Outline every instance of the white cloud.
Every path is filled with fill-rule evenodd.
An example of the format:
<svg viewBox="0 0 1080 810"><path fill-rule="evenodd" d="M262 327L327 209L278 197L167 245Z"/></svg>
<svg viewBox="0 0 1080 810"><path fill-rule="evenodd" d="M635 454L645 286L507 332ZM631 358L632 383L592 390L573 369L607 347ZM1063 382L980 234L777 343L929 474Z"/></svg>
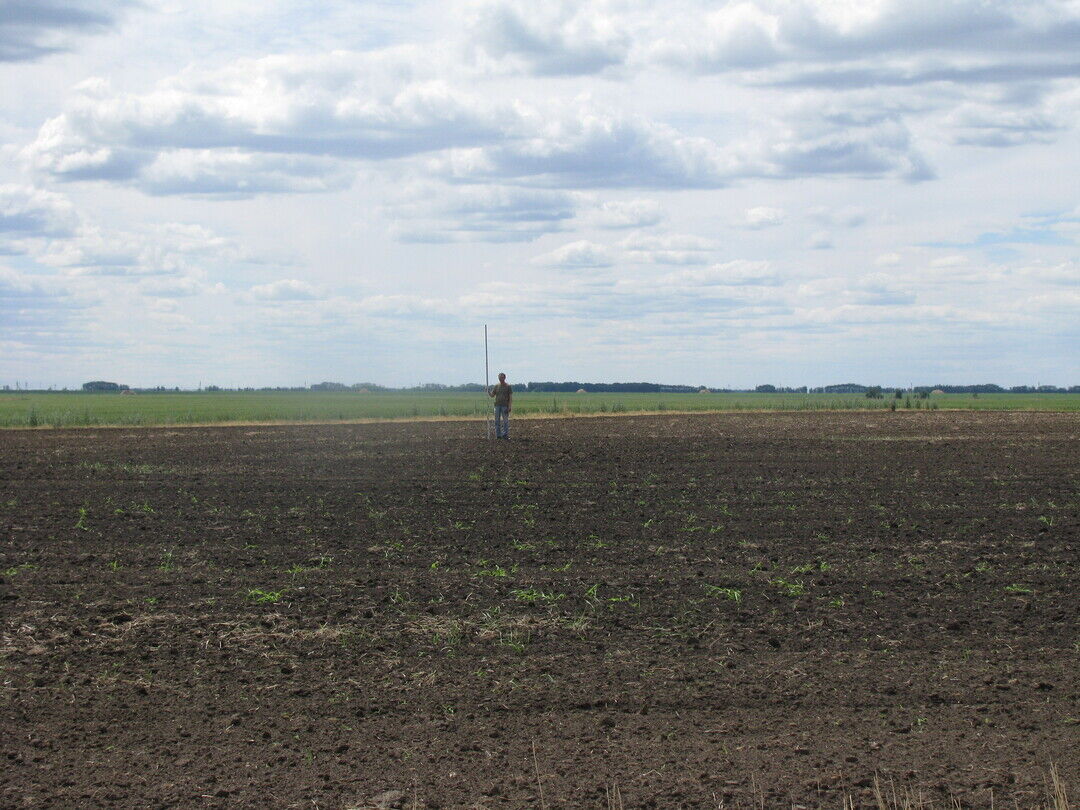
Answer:
<svg viewBox="0 0 1080 810"><path fill-rule="evenodd" d="M254 298L260 301L273 302L305 301L317 300L324 297L317 287L304 281L293 279L282 279L265 284L256 285L251 288L251 293Z"/></svg>
<svg viewBox="0 0 1080 810"><path fill-rule="evenodd" d="M657 225L665 220L667 214L657 201L649 199L633 199L625 201L611 201L602 203L589 214L589 222L597 227L605 229L621 229L647 227Z"/></svg>
<svg viewBox="0 0 1080 810"><path fill-rule="evenodd" d="M603 246L586 240L581 240L566 244L549 253L535 258L533 263L540 265L565 269L592 268L610 267L613 263L611 252Z"/></svg>
<svg viewBox="0 0 1080 810"><path fill-rule="evenodd" d="M0 12L0 62L15 62L39 59L48 55L69 50L80 35L99 34L115 27L119 16L134 4L129 0L8 0L4 0Z"/></svg>
<svg viewBox="0 0 1080 810"><path fill-rule="evenodd" d="M202 226L178 223L164 223L133 231L115 231L91 224L83 224L73 233L65 237L52 239L34 253L34 258L43 265L60 269L71 276L105 276L128 277L189 275L207 265L236 264L250 261L251 257L235 242Z"/></svg>
<svg viewBox="0 0 1080 810"><path fill-rule="evenodd" d="M809 219L833 227L855 228L865 225L869 219L869 215L863 208L856 206L846 206L838 208L830 208L816 205L807 212Z"/></svg>
<svg viewBox="0 0 1080 810"><path fill-rule="evenodd" d="M948 268L966 265L969 260L966 256L955 254L932 259L929 266L936 268Z"/></svg>
<svg viewBox="0 0 1080 810"><path fill-rule="evenodd" d="M540 75L581 74L595 73L624 62L632 40L620 24L621 16L615 2L582 3L571 0L548 0L539 4L525 0L489 0L476 5L469 23L472 45L483 57L506 65L506 69L516 69Z"/></svg>
<svg viewBox="0 0 1080 810"><path fill-rule="evenodd" d="M997 52L1002 65L1023 64L1020 54L1037 54L1045 64L1055 57L1074 57L1072 44L1080 14L1070 1L996 4L972 0L940 3L929 0L879 0L855 4L844 0L755 0L751 2L734 2L714 11L709 4L687 3L680 13L668 13L652 29L656 34L642 46L650 58L702 73L770 67L785 64L840 64L871 57L879 64L892 56L924 53L935 58L940 69L943 56L959 60ZM832 81L843 81L843 74L833 74ZM819 81L830 81L829 74L823 73Z"/></svg>
<svg viewBox="0 0 1080 810"><path fill-rule="evenodd" d="M713 241L692 235L682 234L658 234L634 233L623 240L618 244L624 251L628 261L640 263L663 264L705 264L709 259L709 254L717 249Z"/></svg>
<svg viewBox="0 0 1080 810"><path fill-rule="evenodd" d="M64 236L73 232L79 220L70 201L62 195L29 186L7 184L0 186L0 234L10 234L26 237L49 237Z"/></svg>
<svg viewBox="0 0 1080 810"><path fill-rule="evenodd" d="M438 160L433 167L452 180L487 183L496 178L552 188L718 188L738 177L764 170L749 164L745 155L734 149L725 149L708 138L683 135L674 128L640 117L601 111L585 100L553 117L538 122L522 136L493 146L451 151L448 158Z"/></svg>
<svg viewBox="0 0 1080 810"><path fill-rule="evenodd" d="M131 182L154 193L237 193L239 173L254 191L308 191L340 186L343 171L333 160L383 160L443 149L494 142L507 136L522 118L512 105L491 101L436 79L415 80L397 75L373 55L336 53L321 57L278 56L238 61L217 71L189 71L162 81L149 93L132 94L112 90L105 81L84 82L64 113L47 121L23 154L33 168L62 180L96 179ZM386 52L381 59L390 63L405 57L397 52Z"/></svg>
<svg viewBox="0 0 1080 810"><path fill-rule="evenodd" d="M777 226L781 224L785 221L786 215L782 209L762 206L747 209L745 216L745 226L751 229L759 229Z"/></svg>
<svg viewBox="0 0 1080 810"><path fill-rule="evenodd" d="M662 286L692 288L705 287L776 286L783 282L780 274L767 262L734 261L715 265L705 269L682 270L660 277L659 282Z"/></svg>
<svg viewBox="0 0 1080 810"><path fill-rule="evenodd" d="M518 242L531 241L544 234L566 230L580 203L579 196L567 192L502 186L463 186L451 187L422 184L405 192L405 201L386 206L385 213L394 223L394 232L397 239L406 242Z"/></svg>

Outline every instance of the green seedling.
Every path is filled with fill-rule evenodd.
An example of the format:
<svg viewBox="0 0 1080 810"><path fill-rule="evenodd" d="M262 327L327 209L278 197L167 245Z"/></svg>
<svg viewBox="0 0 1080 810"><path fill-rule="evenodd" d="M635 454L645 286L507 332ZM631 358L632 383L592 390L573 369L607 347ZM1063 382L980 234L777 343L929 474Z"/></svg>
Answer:
<svg viewBox="0 0 1080 810"><path fill-rule="evenodd" d="M509 647L516 652L520 654L524 653L527 645L531 638L530 634L527 632L512 630L504 634L500 634L498 640L499 644Z"/></svg>
<svg viewBox="0 0 1080 810"><path fill-rule="evenodd" d="M811 573L817 571L825 572L829 570L831 566L825 562L821 562L818 564L804 564L791 569L792 573L800 574Z"/></svg>
<svg viewBox="0 0 1080 810"><path fill-rule="evenodd" d="M508 578L517 571L517 564L513 565L509 570L497 564L493 564L488 560L480 560L477 564L484 567L476 573L476 576L488 576L498 578Z"/></svg>
<svg viewBox="0 0 1080 810"><path fill-rule="evenodd" d="M777 588L788 597L797 598L805 593L805 587L801 581L790 582L781 578L770 580L770 584Z"/></svg>
<svg viewBox="0 0 1080 810"><path fill-rule="evenodd" d="M11 578L22 572L35 569L37 566L30 563L24 563L19 565L4 569L3 574L6 577Z"/></svg>
<svg viewBox="0 0 1080 810"><path fill-rule="evenodd" d="M1005 587L1005 592L1016 594L1031 594L1035 592L1032 588L1017 583L1013 583Z"/></svg>
<svg viewBox="0 0 1080 810"><path fill-rule="evenodd" d="M552 592L547 592L539 590L535 588L529 588L525 589L516 589L511 592L517 599L531 604L542 603L553 603L564 597L563 593L556 594Z"/></svg>
<svg viewBox="0 0 1080 810"><path fill-rule="evenodd" d="M727 587L722 587L706 584L703 587L708 595L740 603L742 600L742 592L738 589Z"/></svg>
<svg viewBox="0 0 1080 810"><path fill-rule="evenodd" d="M252 601L258 603L277 603L282 597L285 591L267 591L260 589L250 589L247 594L247 598Z"/></svg>
<svg viewBox="0 0 1080 810"><path fill-rule="evenodd" d="M162 554L158 569L164 572L168 572L174 569L173 556L173 550L167 550Z"/></svg>
<svg viewBox="0 0 1080 810"><path fill-rule="evenodd" d="M89 528L85 522L88 515L88 509L85 507L79 507L78 512L78 520L74 526L74 528L84 531L89 531Z"/></svg>

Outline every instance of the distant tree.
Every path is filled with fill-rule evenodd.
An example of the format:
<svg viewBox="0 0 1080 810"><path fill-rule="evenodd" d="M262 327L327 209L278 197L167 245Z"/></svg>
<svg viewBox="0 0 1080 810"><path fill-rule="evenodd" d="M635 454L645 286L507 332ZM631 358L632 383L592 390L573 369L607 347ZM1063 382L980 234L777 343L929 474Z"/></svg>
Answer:
<svg viewBox="0 0 1080 810"><path fill-rule="evenodd" d="M310 385L310 390L315 391L346 391L350 388L344 384L337 382L326 381Z"/></svg>
<svg viewBox="0 0 1080 810"><path fill-rule="evenodd" d="M828 385L823 388L823 393L862 393L867 390L867 386L854 383L844 383L846 384Z"/></svg>
<svg viewBox="0 0 1080 810"><path fill-rule="evenodd" d="M222 391L222 388L216 385L208 385L204 390L208 392L218 392Z"/></svg>
<svg viewBox="0 0 1080 810"><path fill-rule="evenodd" d="M865 397L869 399L882 399L884 395L881 386L871 386L865 390Z"/></svg>
<svg viewBox="0 0 1080 810"><path fill-rule="evenodd" d="M89 381L82 385L82 390L90 392L116 392L121 390L121 386L115 382L101 381Z"/></svg>
<svg viewBox="0 0 1080 810"><path fill-rule="evenodd" d="M775 393L777 389L775 385L769 384L763 384L755 387L755 392L764 393Z"/></svg>

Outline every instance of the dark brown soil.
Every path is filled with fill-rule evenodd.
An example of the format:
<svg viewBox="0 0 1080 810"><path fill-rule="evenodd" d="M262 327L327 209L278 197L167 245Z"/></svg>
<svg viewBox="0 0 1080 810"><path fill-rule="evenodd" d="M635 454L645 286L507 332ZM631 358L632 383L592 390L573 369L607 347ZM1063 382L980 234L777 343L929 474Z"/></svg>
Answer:
<svg viewBox="0 0 1080 810"><path fill-rule="evenodd" d="M869 806L876 777L886 790L918 792L937 805L1030 807L1050 802L1046 781L1052 763L1075 793L1080 784L1078 564L1080 421L1075 414L899 413L744 414L515 421L513 441L489 445L475 423L4 432L0 434L1 806L6 807L551 807L841 807L845 797Z"/></svg>

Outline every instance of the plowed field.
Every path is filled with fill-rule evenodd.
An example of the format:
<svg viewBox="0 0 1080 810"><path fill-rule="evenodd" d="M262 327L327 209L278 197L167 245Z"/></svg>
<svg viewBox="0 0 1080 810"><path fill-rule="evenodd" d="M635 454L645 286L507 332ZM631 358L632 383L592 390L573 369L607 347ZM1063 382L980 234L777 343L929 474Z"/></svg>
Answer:
<svg viewBox="0 0 1080 810"><path fill-rule="evenodd" d="M1051 764L1074 793L1080 784L1078 537L1080 533L1080 418L1070 414L900 413L757 414L516 420L511 441L489 444L476 423L3 432L0 462L0 805L7 807L418 807L814 807L871 806L876 787L943 806L1047 806Z"/></svg>

